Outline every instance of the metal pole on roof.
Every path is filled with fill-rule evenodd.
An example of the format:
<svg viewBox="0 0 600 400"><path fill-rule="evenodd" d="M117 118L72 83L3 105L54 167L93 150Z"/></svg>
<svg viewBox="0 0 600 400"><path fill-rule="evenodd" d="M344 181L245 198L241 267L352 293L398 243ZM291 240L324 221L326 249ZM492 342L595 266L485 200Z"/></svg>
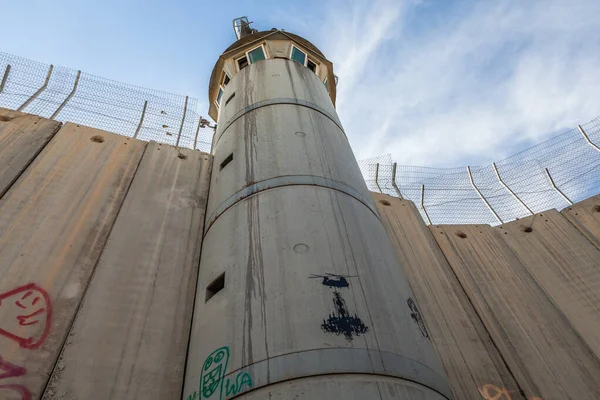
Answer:
<svg viewBox="0 0 600 400"><path fill-rule="evenodd" d="M495 163L492 163L495 172L498 179L498 180L507 191L512 195L514 199L518 201L529 213L533 215L534 213L525 203L525 202L520 199L513 190L509 188L507 184L503 181L500 175L497 167Z"/></svg>
<svg viewBox="0 0 600 400"><path fill-rule="evenodd" d="M583 136L588 144L590 145L598 151L600 152L600 147L591 141L587 134L579 124L578 127L578 128L580 132Z"/></svg>
<svg viewBox="0 0 600 400"><path fill-rule="evenodd" d="M135 132L133 136L133 138L137 138L138 135L141 129L144 119L147 107L148 102L147 99L144 103L142 112L139 123Z"/></svg>
<svg viewBox="0 0 600 400"><path fill-rule="evenodd" d="M12 65L8 64L5 69L5 71L1 82L0 83L0 92L1 94L3 90L7 81L11 67L11 66Z"/></svg>
<svg viewBox="0 0 600 400"><path fill-rule="evenodd" d="M186 96L185 101L183 114L181 122L176 143L176 147L179 147L180 140L181 136L187 111L188 100L188 96Z"/></svg>
<svg viewBox="0 0 600 400"><path fill-rule="evenodd" d="M80 69L77 73L72 91L69 94L66 98L59 106L55 112L54 112L50 118L51 119L55 119L56 115L57 116L67 103L68 103L75 93L78 85L81 73Z"/></svg>
<svg viewBox="0 0 600 400"><path fill-rule="evenodd" d="M558 187L555 183L550 173L548 168L545 168L545 171L550 182L554 189L571 205L575 204L558 188Z"/></svg>
<svg viewBox="0 0 600 400"><path fill-rule="evenodd" d="M398 196L402 201L403 199L403 197L401 193L399 188L396 183L396 175L397 163L395 163L393 164L392 175L392 185L394 188Z"/></svg>
<svg viewBox="0 0 600 400"><path fill-rule="evenodd" d="M53 65L50 65L47 74L44 84L29 98L15 111L21 111L26 107L41 93L45 90L48 85L53 69Z"/></svg>
<svg viewBox="0 0 600 400"><path fill-rule="evenodd" d="M380 193L383 193L380 186L379 185L378 181L379 169L380 164L378 162L376 165L375 178L375 182L378 189Z"/></svg>
<svg viewBox="0 0 600 400"><path fill-rule="evenodd" d="M479 189L474 182L470 166L467 166L467 171L469 176L470 182L472 186L484 203L500 224L504 223L503 222L499 215L498 215L487 200Z"/></svg>
<svg viewBox="0 0 600 400"><path fill-rule="evenodd" d="M425 192L424 185L423 183L421 186L421 207L424 213L427 220L428 225L432 225L431 219L430 218L425 208L424 203L424 196Z"/></svg>

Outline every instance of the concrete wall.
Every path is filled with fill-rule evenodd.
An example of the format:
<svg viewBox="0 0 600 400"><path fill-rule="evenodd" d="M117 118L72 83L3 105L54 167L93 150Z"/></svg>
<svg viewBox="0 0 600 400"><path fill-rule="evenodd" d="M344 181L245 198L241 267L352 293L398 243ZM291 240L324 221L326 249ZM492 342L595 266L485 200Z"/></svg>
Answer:
<svg viewBox="0 0 600 400"><path fill-rule="evenodd" d="M0 399L73 399L180 398L188 339L212 157L203 153L134 140L106 132L72 124L65 125L0 108Z"/></svg>
<svg viewBox="0 0 600 400"><path fill-rule="evenodd" d="M595 247L596 209L597 199L576 204L568 210L573 223L554 210L549 211L493 228L487 225L448 225L425 227L417 210L412 203L375 193L378 209L405 268L422 311L424 322L441 358L454 393L459 398L511 399L600 399L600 390L597 382L600 371L598 344L600 337L600 251Z"/></svg>

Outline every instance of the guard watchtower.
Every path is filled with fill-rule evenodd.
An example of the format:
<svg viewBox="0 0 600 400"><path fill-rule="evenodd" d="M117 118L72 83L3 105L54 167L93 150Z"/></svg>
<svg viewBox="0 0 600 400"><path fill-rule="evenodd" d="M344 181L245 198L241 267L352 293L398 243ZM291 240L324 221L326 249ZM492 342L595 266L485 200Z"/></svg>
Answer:
<svg viewBox="0 0 600 400"><path fill-rule="evenodd" d="M233 21L237 40L220 56L211 75L209 88L210 116L218 122L213 144L214 159L186 374L184 399L410 399L439 400L452 398L413 295L371 198L335 109L336 81L332 64L317 47L301 37L282 30L256 31L246 17Z"/></svg>

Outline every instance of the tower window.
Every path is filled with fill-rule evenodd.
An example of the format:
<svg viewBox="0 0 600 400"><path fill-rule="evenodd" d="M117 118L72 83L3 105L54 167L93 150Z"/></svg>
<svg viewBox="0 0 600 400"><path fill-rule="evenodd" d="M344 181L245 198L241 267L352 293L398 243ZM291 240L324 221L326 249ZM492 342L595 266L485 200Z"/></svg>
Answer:
<svg viewBox="0 0 600 400"><path fill-rule="evenodd" d="M306 54L294 46L292 44L291 54L290 58L294 61L295 61L303 65L306 65L306 61L307 57Z"/></svg>
<svg viewBox="0 0 600 400"><path fill-rule="evenodd" d="M220 87L219 90L216 101L216 103L219 107L224 91L222 87Z"/></svg>
<svg viewBox="0 0 600 400"><path fill-rule="evenodd" d="M223 273L208 285L206 289L205 302L207 302L213 297L220 291L224 289L225 283L225 273Z"/></svg>
<svg viewBox="0 0 600 400"><path fill-rule="evenodd" d="M240 71L244 68L249 65L248 60L246 56L243 57L237 60L238 68Z"/></svg>
<svg viewBox="0 0 600 400"><path fill-rule="evenodd" d="M318 63L310 59L306 53L298 48L292 44L290 55L290 59L299 63L305 66L316 74L317 74Z"/></svg>
<svg viewBox="0 0 600 400"><path fill-rule="evenodd" d="M248 56L250 59L250 63L254 63L258 61L264 60L266 59L264 51L262 47L263 46L260 46L248 52Z"/></svg>
<svg viewBox="0 0 600 400"><path fill-rule="evenodd" d="M266 54L264 46L262 44L246 52L245 55L237 59L238 70L242 71L241 70L250 64L256 63L257 61L266 60Z"/></svg>
<svg viewBox="0 0 600 400"><path fill-rule="evenodd" d="M223 82L223 86L225 86L230 82L230 78L227 73L224 73Z"/></svg>
<svg viewBox="0 0 600 400"><path fill-rule="evenodd" d="M326 77L325 80L324 79L323 83L327 90L329 89L328 86L328 80Z"/></svg>

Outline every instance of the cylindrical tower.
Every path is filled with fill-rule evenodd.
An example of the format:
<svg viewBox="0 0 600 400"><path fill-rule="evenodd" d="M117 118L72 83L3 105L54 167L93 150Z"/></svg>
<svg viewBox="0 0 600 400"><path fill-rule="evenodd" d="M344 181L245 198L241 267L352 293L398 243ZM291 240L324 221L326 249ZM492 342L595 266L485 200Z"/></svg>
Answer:
<svg viewBox="0 0 600 400"><path fill-rule="evenodd" d="M448 399L452 397L403 271L396 258L335 110L335 82L332 65L315 46L295 35L274 29L245 35L222 54L213 71L209 88L210 114L218 126L213 143L214 163L206 217L205 231L185 380L184 399L416 399L429 400Z"/></svg>

